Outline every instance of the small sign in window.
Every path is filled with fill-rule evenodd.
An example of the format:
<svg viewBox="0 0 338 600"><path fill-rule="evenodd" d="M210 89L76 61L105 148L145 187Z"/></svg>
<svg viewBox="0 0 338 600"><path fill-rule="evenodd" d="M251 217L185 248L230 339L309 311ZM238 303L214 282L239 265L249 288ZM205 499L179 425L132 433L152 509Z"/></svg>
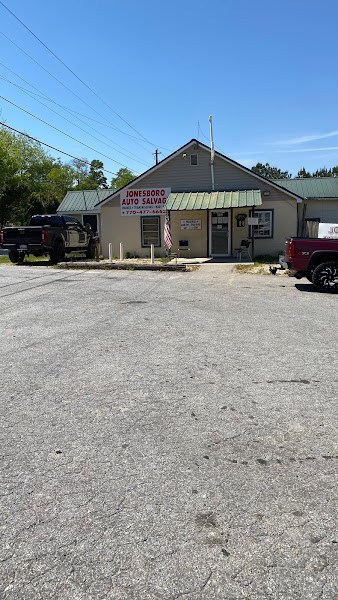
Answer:
<svg viewBox="0 0 338 600"><path fill-rule="evenodd" d="M201 228L201 220L199 219L182 219L180 222L180 226L181 230L200 230Z"/></svg>

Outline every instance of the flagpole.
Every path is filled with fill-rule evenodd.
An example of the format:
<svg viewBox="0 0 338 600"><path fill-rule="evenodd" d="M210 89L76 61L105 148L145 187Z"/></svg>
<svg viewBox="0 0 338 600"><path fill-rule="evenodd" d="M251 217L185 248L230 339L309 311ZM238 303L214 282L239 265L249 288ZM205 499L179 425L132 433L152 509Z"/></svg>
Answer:
<svg viewBox="0 0 338 600"><path fill-rule="evenodd" d="M169 211L166 210L165 214L164 233L164 243L166 248L167 254L168 256L172 246L172 238L171 231L170 216Z"/></svg>
<svg viewBox="0 0 338 600"><path fill-rule="evenodd" d="M210 138L211 158L210 163L211 171L211 175L212 191L216 190L215 189L214 172L214 145L213 134L212 119L212 115L209 116L210 132Z"/></svg>

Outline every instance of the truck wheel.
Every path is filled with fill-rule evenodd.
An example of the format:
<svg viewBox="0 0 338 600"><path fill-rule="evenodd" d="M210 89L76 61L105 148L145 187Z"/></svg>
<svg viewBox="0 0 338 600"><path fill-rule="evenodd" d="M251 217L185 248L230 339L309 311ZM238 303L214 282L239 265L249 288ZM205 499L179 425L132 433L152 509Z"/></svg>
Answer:
<svg viewBox="0 0 338 600"><path fill-rule="evenodd" d="M60 240L56 242L55 243L52 250L50 254L50 260L52 264L56 264L64 259L65 255L65 250L64 245Z"/></svg>
<svg viewBox="0 0 338 600"><path fill-rule="evenodd" d="M10 250L9 253L9 258L12 263L17 264L17 263L22 262L19 251L15 250Z"/></svg>
<svg viewBox="0 0 338 600"><path fill-rule="evenodd" d="M95 243L90 243L86 252L86 258L90 259L94 259L95 257Z"/></svg>
<svg viewBox="0 0 338 600"><path fill-rule="evenodd" d="M312 280L315 287L321 291L330 292L338 292L338 262L326 262L317 266L313 273Z"/></svg>

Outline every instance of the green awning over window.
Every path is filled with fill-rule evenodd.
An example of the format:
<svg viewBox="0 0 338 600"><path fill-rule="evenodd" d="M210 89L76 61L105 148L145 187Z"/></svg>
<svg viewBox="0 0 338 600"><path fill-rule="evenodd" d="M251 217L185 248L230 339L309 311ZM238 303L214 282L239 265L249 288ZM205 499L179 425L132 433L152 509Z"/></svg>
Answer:
<svg viewBox="0 0 338 600"><path fill-rule="evenodd" d="M171 193L168 197L166 204L166 209L175 211L184 210L206 210L253 207L262 205L261 190L242 190L240 191L226 191L204 192L195 192Z"/></svg>

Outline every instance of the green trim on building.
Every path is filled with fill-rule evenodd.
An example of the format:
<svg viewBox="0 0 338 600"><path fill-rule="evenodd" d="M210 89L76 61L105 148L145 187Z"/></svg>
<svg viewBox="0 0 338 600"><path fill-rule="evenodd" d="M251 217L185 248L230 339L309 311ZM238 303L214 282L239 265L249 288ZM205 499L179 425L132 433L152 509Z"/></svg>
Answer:
<svg viewBox="0 0 338 600"><path fill-rule="evenodd" d="M261 190L243 190L239 191L198 192L170 193L166 203L166 209L174 211L188 210L211 210L237 208L242 208L262 205Z"/></svg>

